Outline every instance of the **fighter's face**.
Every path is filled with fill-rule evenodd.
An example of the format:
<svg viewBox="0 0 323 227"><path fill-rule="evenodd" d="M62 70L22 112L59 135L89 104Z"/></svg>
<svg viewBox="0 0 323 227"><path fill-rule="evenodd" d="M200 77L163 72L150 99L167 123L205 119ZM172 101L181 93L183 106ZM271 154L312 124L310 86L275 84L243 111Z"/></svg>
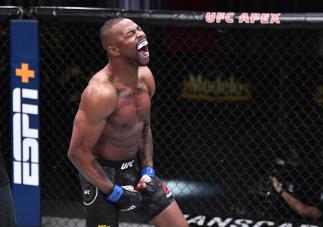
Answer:
<svg viewBox="0 0 323 227"><path fill-rule="evenodd" d="M149 64L149 58L148 43L146 35L143 31L140 26L128 19L125 19L116 24L118 33L118 47L120 51L120 56L127 58L131 61L133 61L142 66Z"/></svg>

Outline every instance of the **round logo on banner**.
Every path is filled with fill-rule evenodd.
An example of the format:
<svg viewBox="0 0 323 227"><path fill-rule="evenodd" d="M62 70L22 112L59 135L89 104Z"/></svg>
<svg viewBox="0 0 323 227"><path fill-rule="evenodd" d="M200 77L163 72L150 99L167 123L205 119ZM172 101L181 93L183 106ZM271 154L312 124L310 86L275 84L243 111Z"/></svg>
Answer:
<svg viewBox="0 0 323 227"><path fill-rule="evenodd" d="M98 191L97 187L89 183L87 183L84 185L83 194L83 203L86 205L90 205L94 202L97 197L98 193Z"/></svg>

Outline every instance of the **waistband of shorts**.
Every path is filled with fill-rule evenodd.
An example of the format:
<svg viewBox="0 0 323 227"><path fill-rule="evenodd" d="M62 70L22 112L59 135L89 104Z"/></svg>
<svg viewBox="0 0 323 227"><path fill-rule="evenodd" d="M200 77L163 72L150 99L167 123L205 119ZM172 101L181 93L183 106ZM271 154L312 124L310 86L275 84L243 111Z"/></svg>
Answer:
<svg viewBox="0 0 323 227"><path fill-rule="evenodd" d="M126 169L131 167L135 167L135 166L137 162L137 157L131 158L132 159L122 160L115 161L113 160L108 160L98 157L96 157L96 159L102 166L106 166L116 168Z"/></svg>

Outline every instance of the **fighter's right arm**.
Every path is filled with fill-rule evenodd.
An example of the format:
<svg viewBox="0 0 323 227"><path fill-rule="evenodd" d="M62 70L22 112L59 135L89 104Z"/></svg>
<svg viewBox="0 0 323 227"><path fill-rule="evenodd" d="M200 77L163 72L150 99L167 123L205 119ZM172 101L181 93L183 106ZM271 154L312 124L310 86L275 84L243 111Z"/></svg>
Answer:
<svg viewBox="0 0 323 227"><path fill-rule="evenodd" d="M104 193L109 194L113 189L113 183L107 177L104 171L95 158L92 153L93 148L99 139L105 125L107 117L111 114L115 107L117 96L115 89L111 86L97 84L93 85L90 84L85 90L82 95L79 109L74 120L72 136L68 153L68 157L74 165L80 172L86 178L95 185Z"/></svg>

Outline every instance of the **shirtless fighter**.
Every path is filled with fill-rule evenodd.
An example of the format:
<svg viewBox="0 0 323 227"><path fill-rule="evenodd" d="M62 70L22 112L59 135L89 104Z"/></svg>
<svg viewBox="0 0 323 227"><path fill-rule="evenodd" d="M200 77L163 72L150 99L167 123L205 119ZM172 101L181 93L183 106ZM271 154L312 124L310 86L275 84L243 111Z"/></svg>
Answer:
<svg viewBox="0 0 323 227"><path fill-rule="evenodd" d="M150 122L150 116L151 98L156 90L153 76L147 65L149 61L148 42L145 34L139 26L130 19L122 18L115 18L107 21L102 27L100 33L101 42L109 57L109 63L101 70L95 74L83 92L80 103L74 122L72 136L68 153L68 157L80 173L80 177L83 194L83 200L87 213L86 222L89 227L99 226L118 227L119 211L125 212L139 221L147 221L159 227L187 227L188 225L178 205L165 185L156 175L153 166L153 143Z"/></svg>

